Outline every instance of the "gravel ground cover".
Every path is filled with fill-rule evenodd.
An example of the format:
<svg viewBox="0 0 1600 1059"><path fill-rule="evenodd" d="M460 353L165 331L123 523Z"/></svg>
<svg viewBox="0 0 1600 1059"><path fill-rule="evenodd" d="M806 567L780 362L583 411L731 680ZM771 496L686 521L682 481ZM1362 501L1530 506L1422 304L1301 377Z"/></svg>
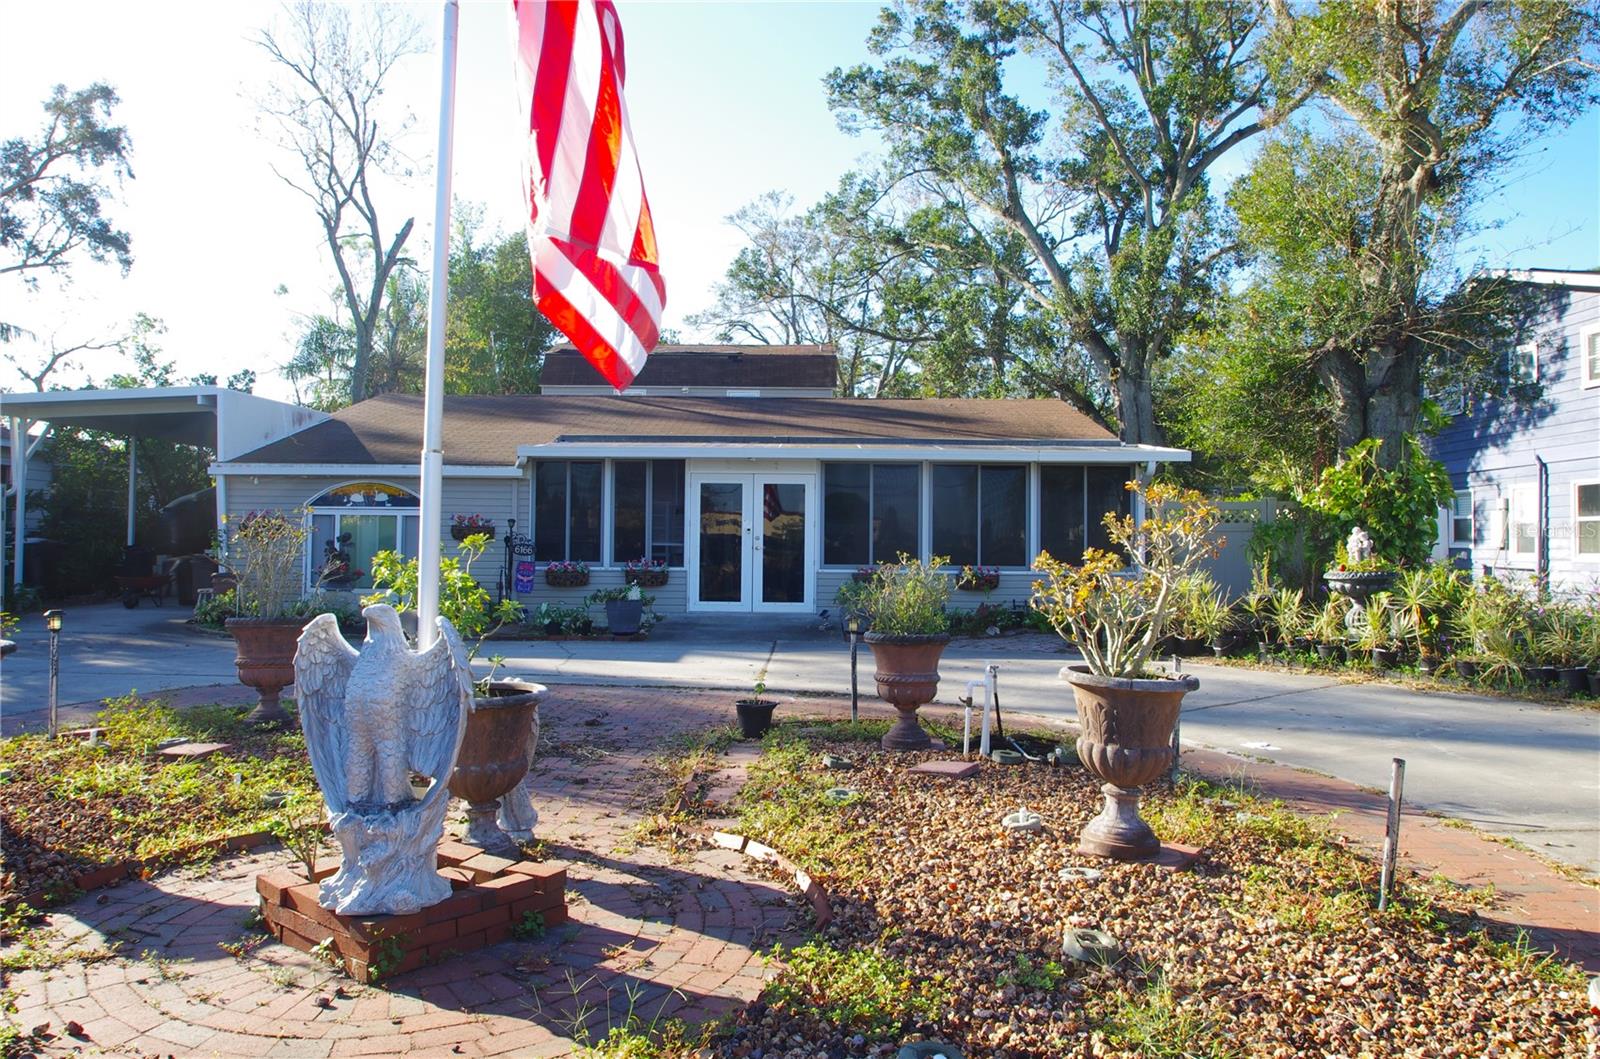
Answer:
<svg viewBox="0 0 1600 1059"><path fill-rule="evenodd" d="M3 853L0 900L43 893L51 898L68 897L78 876L108 863L131 859L177 865L212 853L203 845L217 839L264 830L285 813L277 804L285 794L314 799L316 790L300 729L264 730L241 721L249 706L204 706L175 711L158 700L144 701L131 697L111 702L94 723L105 729L105 743L92 747L84 739L23 735L0 740L0 849ZM165 758L154 750L164 740L182 737L193 741L229 743L227 748L193 760Z"/></svg>
<svg viewBox="0 0 1600 1059"><path fill-rule="evenodd" d="M1164 838L1204 848L1200 864L1182 873L1099 861L1075 853L1076 834L1100 807L1097 783L1080 769L984 765L978 779L959 781L918 779L905 771L931 754L885 754L872 741L883 725L781 726L768 740L739 799L739 829L778 848L828 885L837 918L811 942L775 955L785 970L714 1044L720 1056L798 1059L890 1054L900 1042L932 1037L962 1046L966 1056L1592 1056L1600 1021L1588 1013L1581 971L1515 940L1487 936L1471 911L1494 897L1411 878L1385 914L1376 912L1377 866L1340 843L1330 830L1236 790L1188 780L1150 792L1144 815ZM1061 951L1064 926L1104 929L1121 942L1123 957L1112 965L1077 964ZM1042 832L1007 834L999 820L1022 804L1044 816ZM824 768L824 751L854 760L850 772ZM1063 879L1061 868L1098 868L1094 881Z"/></svg>

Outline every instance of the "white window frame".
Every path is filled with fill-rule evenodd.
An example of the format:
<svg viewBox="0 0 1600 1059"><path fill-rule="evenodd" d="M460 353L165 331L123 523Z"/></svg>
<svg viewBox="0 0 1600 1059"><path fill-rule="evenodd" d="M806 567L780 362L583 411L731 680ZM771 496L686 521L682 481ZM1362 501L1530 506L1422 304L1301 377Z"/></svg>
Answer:
<svg viewBox="0 0 1600 1059"><path fill-rule="evenodd" d="M1538 529L1537 488L1533 482L1511 486L1507 524L1506 549L1513 556L1526 556L1531 560L1536 557L1538 548ZM1526 550L1518 548L1518 525L1531 525L1533 541L1532 547Z"/></svg>
<svg viewBox="0 0 1600 1059"><path fill-rule="evenodd" d="M1510 374L1513 382L1519 381L1537 383L1540 377L1539 370L1539 354L1537 340L1517 344L1510 356ZM1525 374L1521 369L1524 359L1529 367Z"/></svg>
<svg viewBox="0 0 1600 1059"><path fill-rule="evenodd" d="M1581 526L1588 522L1600 522L1600 516L1579 516L1579 490L1584 487L1600 488L1600 480L1573 481L1571 488L1571 508L1573 532L1572 543L1572 554L1575 561L1588 562L1600 562L1600 552L1584 553L1579 551L1579 544L1581 537Z"/></svg>
<svg viewBox="0 0 1600 1059"><path fill-rule="evenodd" d="M660 460L650 457L616 457L605 460L603 491L605 502L602 521L604 536L602 552L603 562L597 565L603 569L621 569L634 558L614 555L615 486L614 477L617 462L637 462L645 464L645 531L647 552L653 548L655 523L654 508L655 491L654 484L654 464L658 462L678 462L684 465L685 492L681 498L685 505L685 517L682 532L686 539L688 534L687 493L688 460ZM668 566L669 570L685 570L687 563L687 539L677 542L685 557L679 566Z"/></svg>
<svg viewBox="0 0 1600 1059"><path fill-rule="evenodd" d="M1455 490L1449 510L1448 521L1448 547L1471 547L1475 544L1477 528L1475 502L1471 488L1463 490ZM1466 501L1466 519L1468 523L1468 535L1463 539L1456 534L1457 522L1461 517L1456 506L1464 497Z"/></svg>
<svg viewBox="0 0 1600 1059"><path fill-rule="evenodd" d="M1579 337L1579 372L1582 388L1586 389L1600 387L1600 365L1594 372L1590 371L1589 351L1591 343L1600 338L1600 325L1592 325L1581 330Z"/></svg>
<svg viewBox="0 0 1600 1059"><path fill-rule="evenodd" d="M306 593L316 592L319 556L315 555L314 516L333 516L333 539L337 542L341 529L341 516L348 515L393 517L396 521L396 549L404 556L405 535L403 519L409 517L418 520L418 546L421 539L420 508L386 508L380 505L362 507L352 506L313 506L311 501L333 490L360 484L380 485L398 490L412 497L418 496L415 491L397 483L371 478L359 478L341 482L318 489L305 503L304 510L305 543L303 559L303 580ZM371 589L353 588L347 591L367 592Z"/></svg>

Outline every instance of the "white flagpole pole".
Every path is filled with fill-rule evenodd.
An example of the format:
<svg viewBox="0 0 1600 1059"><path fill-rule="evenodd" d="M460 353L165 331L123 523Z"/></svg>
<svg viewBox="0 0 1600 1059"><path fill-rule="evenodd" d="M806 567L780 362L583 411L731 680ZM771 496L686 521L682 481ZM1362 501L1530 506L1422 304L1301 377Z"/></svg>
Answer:
<svg viewBox="0 0 1600 1059"><path fill-rule="evenodd" d="M418 619L417 638L419 647L429 646L437 636L442 515L442 401L444 385L444 348L448 278L454 107L456 80L456 61L459 0L446 0L443 14L441 99L436 158L436 194L428 325L428 345L424 395L425 418L420 474Z"/></svg>

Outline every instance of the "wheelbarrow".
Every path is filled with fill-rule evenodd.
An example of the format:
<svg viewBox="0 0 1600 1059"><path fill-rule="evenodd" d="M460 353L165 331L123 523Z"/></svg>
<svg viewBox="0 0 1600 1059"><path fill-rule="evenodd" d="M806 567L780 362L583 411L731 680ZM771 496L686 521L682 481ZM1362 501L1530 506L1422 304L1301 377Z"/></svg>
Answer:
<svg viewBox="0 0 1600 1059"><path fill-rule="evenodd" d="M169 579L169 575L148 575L138 576L116 575L115 580L124 607L128 609L137 609L142 598L149 598L158 606L162 605L164 595Z"/></svg>

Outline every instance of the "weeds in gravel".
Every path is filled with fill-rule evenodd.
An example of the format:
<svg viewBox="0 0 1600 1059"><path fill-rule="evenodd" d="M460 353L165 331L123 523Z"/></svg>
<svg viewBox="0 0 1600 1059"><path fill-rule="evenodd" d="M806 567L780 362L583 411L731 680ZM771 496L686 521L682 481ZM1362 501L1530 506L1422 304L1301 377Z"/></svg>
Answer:
<svg viewBox="0 0 1600 1059"><path fill-rule="evenodd" d="M1102 1024L1101 1031L1111 1043L1135 1049L1139 1055L1156 1059L1229 1059L1240 1054L1227 1044L1222 1026L1201 1009L1181 1002L1166 980L1158 978L1142 992L1123 997Z"/></svg>
<svg viewBox="0 0 1600 1059"><path fill-rule="evenodd" d="M1019 954L1014 958L1012 971L1000 973L995 982L1002 987L1013 984L1024 990L1053 992L1067 976L1067 970L1057 961L1047 960L1037 963L1025 955Z"/></svg>
<svg viewBox="0 0 1600 1059"><path fill-rule="evenodd" d="M1497 940L1482 932L1477 935L1480 947L1509 969L1528 973L1550 984L1570 989L1586 989L1587 976L1579 966L1563 959L1553 952L1535 949L1527 930L1518 929L1514 938L1508 941Z"/></svg>
<svg viewBox="0 0 1600 1059"><path fill-rule="evenodd" d="M947 1004L943 984L924 978L919 981L902 961L869 948L837 949L825 942L814 941L789 950L776 946L770 958L784 963L784 971L766 987L763 997L772 1007L804 1010L841 1029L860 1033L870 1037L887 1037L903 1032L907 1026L936 1019Z"/></svg>

